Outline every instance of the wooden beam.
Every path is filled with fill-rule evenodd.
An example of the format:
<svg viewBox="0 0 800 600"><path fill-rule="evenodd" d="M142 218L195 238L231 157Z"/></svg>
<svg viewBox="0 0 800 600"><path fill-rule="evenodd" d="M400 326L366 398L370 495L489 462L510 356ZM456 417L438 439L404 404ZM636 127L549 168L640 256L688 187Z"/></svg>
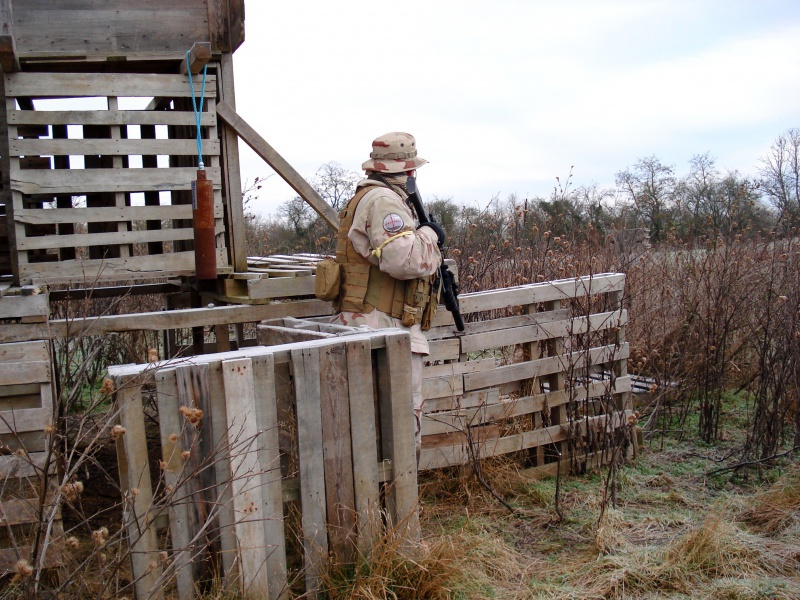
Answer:
<svg viewBox="0 0 800 600"><path fill-rule="evenodd" d="M210 42L198 42L193 44L189 52L189 67L193 75L200 73L205 65L211 60L212 52ZM180 73L186 75L187 73L187 63L185 60L181 62Z"/></svg>
<svg viewBox="0 0 800 600"><path fill-rule="evenodd" d="M17 53L14 37L12 4L10 0L0 0L0 67L2 67L3 72L7 73L19 71L20 67L19 59Z"/></svg>
<svg viewBox="0 0 800 600"><path fill-rule="evenodd" d="M338 216L332 207L326 203L302 176L279 154L246 122L224 101L217 104L217 114L224 121L266 162L327 222L332 229L338 230Z"/></svg>

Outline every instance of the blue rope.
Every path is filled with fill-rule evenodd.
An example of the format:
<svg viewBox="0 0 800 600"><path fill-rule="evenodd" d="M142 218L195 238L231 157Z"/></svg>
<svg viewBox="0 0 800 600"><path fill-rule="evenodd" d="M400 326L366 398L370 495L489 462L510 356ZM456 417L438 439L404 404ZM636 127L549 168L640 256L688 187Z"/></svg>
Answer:
<svg viewBox="0 0 800 600"><path fill-rule="evenodd" d="M199 109L196 100L190 62L190 52L186 51L186 58L187 70L192 98L192 102L196 125L196 139L198 155L198 169L204 169L202 150L201 121L205 91L206 81L207 64L205 64L203 70L201 96L200 98Z"/></svg>

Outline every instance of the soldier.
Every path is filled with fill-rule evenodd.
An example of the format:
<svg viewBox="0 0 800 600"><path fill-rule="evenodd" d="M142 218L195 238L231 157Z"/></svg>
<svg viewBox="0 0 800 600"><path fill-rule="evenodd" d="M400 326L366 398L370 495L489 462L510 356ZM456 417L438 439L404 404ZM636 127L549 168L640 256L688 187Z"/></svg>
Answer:
<svg viewBox="0 0 800 600"><path fill-rule="evenodd" d="M410 332L412 357L412 390L415 419L415 436L419 458L421 435L421 418L424 401L422 395L422 358L429 353L429 345L423 331L428 329L438 302L438 293L433 284L442 259L439 248L444 243L444 234L437 224L419 225L413 210L407 203L406 180L428 161L417 156L415 138L408 133L394 132L380 136L373 141L370 157L362 166L368 176L357 184L356 193L339 215L339 227L336 262L340 264L341 284L334 321L348 326L367 326L374 329L397 327Z"/></svg>

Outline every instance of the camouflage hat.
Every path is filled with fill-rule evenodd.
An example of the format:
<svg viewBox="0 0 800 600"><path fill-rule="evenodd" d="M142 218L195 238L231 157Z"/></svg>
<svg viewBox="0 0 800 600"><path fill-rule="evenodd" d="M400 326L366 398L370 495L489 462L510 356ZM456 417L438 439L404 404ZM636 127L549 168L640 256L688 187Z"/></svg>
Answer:
<svg viewBox="0 0 800 600"><path fill-rule="evenodd" d="M366 171L374 171L384 173L400 173L416 169L429 162L417 156L417 152L415 139L412 135L402 132L392 132L378 137L373 142L369 160L362 164L362 168Z"/></svg>

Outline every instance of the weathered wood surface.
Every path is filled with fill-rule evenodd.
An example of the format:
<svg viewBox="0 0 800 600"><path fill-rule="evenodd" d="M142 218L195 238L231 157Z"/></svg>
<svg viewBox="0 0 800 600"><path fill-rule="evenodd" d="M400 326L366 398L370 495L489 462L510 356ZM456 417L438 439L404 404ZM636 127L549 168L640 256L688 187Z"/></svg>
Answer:
<svg viewBox="0 0 800 600"><path fill-rule="evenodd" d="M153 74L143 73L135 74L113 73L30 73L5 73L6 93L7 97L43 97L47 98L62 97L167 97L172 98L191 97L192 93L184 75ZM216 77L209 74L206 82L205 97L214 98L216 94ZM195 94L199 96L201 91L200 86L196 86Z"/></svg>
<svg viewBox="0 0 800 600"><path fill-rule="evenodd" d="M198 177L196 168L144 168L140 169L95 169L73 170L16 170L12 173L10 185L12 190L28 195L48 195L61 194L80 195L88 193L115 192L180 191L191 190L192 182ZM221 172L219 168L210 167L206 169L207 178L212 181L214 189L219 189L221 185Z"/></svg>
<svg viewBox="0 0 800 600"><path fill-rule="evenodd" d="M369 339L346 342L350 425L352 441L353 469L355 504L358 517L358 550L366 557L380 532L380 502L378 482L378 448L375 434L377 430L373 391L373 374L371 352L372 345Z"/></svg>
<svg viewBox="0 0 800 600"><path fill-rule="evenodd" d="M255 416L255 397L252 361L248 358L222 361L222 373L226 404L228 451L230 455L232 495L240 579L242 592L245 596L266 597L269 592L267 568L267 549L265 543L262 508L264 504L261 481L262 467L259 463L258 448L261 442Z"/></svg>
<svg viewBox="0 0 800 600"><path fill-rule="evenodd" d="M416 450L414 438L414 422L411 383L411 365L410 336L404 332L386 334L386 348L378 354L378 370L381 375L378 384L378 400L380 405L382 456L392 462L393 476L387 491L390 513L396 520L393 524L405 533L404 540L412 541L420 539L420 530L418 506Z"/></svg>
<svg viewBox="0 0 800 600"><path fill-rule="evenodd" d="M157 220L161 221L174 220L186 220L192 218L192 205L162 205L156 206L99 207L88 210L84 208L24 209L15 214L15 222L34 224L88 223L127 220L134 221ZM221 206L215 206L214 218L222 218L223 210Z"/></svg>
<svg viewBox="0 0 800 600"><path fill-rule="evenodd" d="M342 401L349 396L349 379L348 364L345 343L327 346L320 351L320 406L322 418L322 441L328 532L332 547L336 548L340 560L349 563L354 560L356 525L354 512L355 500L352 445L350 421L350 403Z"/></svg>
<svg viewBox="0 0 800 600"><path fill-rule="evenodd" d="M139 388L134 381L124 378L115 380L115 402L118 408L119 419L127 432L117 439L117 452L121 487L124 495L124 507L123 522L127 535L133 572L137 575L134 584L137 598L160 600L164 597L161 582L161 571L156 530L152 523L153 492L149 468L144 415Z"/></svg>
<svg viewBox="0 0 800 600"><path fill-rule="evenodd" d="M128 279L159 278L181 275L188 275L194 272L194 252L178 252L153 256L137 256L121 258L74 260L46 263L26 263L20 266L20 279L49 284L70 282L75 280L95 282L100 281L116 281ZM223 273L229 271L224 249L217 248L217 271Z"/></svg>
<svg viewBox="0 0 800 600"><path fill-rule="evenodd" d="M170 531L173 551L173 562L171 566L175 571L179 600L191 600L194 596L194 575L192 571L192 564L195 552L193 541L196 529L191 526L189 496L181 485L185 472L186 461L183 455L184 449L181 436L184 420L179 411L179 399L178 382L175 370L156 373L156 384L164 478L168 493L173 494L173 499L169 504Z"/></svg>
<svg viewBox="0 0 800 600"><path fill-rule="evenodd" d="M267 574L270 600L282 600L288 597L286 545L284 528L283 493L281 481L279 429L279 418L277 404L276 381L274 356L269 354L252 358L254 382L259 382L254 388L255 417L261 440L258 446L258 459L261 470L262 498L263 502L262 511Z"/></svg>
<svg viewBox="0 0 800 600"><path fill-rule="evenodd" d="M195 116L192 112L184 111L162 111L118 110L56 110L50 111L22 110L14 110L8 111L8 124L13 125L104 125L108 126L115 125L123 126L132 125L196 126ZM201 127L212 127L217 125L216 113L204 111L201 116Z"/></svg>
<svg viewBox="0 0 800 600"><path fill-rule="evenodd" d="M323 448L320 442L322 435L322 420L320 400L320 349L313 347L291 350L295 387L297 418L297 438L300 467L300 476L305 576L306 588L312 597L316 597L323 566L322 562L328 551L328 538L326 526L326 515L327 511L325 489Z"/></svg>
<svg viewBox="0 0 800 600"><path fill-rule="evenodd" d="M176 65L194 40L210 40L215 51L233 52L244 40L244 15L243 0L176 0L166 4L152 0L141 0L133 4L124 0L106 0L100 4L91 0L77 0L55 3L50 0L26 0L14 3L18 52L23 59L82 57L96 55L132 59L148 57L152 60L175 57Z"/></svg>
<svg viewBox="0 0 800 600"><path fill-rule="evenodd" d="M197 156L196 140L168 139L124 139L22 139L12 140L9 145L9 150L12 156L52 155L94 155L117 156L142 155L184 155ZM203 140L203 155L219 155L220 149L219 142L215 140Z"/></svg>

